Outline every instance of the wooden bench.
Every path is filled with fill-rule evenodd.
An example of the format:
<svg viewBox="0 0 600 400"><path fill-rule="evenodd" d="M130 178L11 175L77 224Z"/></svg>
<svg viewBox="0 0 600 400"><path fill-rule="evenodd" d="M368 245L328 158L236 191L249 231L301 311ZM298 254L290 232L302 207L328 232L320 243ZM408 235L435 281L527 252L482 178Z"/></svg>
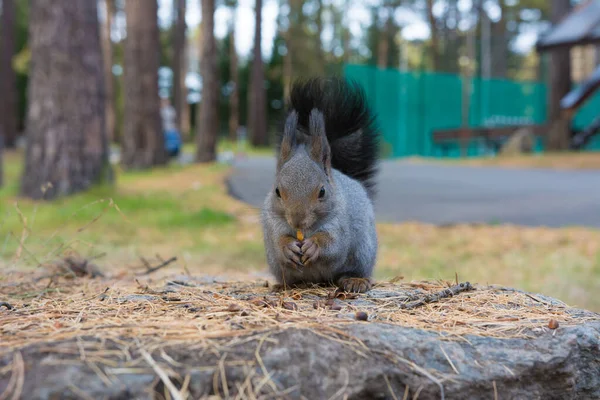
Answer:
<svg viewBox="0 0 600 400"><path fill-rule="evenodd" d="M465 153L469 142L474 139L483 139L487 146L491 147L496 154L499 151L502 143L518 130L522 128L529 128L535 137L545 137L548 131L548 125L528 125L510 126L496 127L464 128L441 130L436 130L432 132L433 143L442 146L443 151L446 156L449 144L458 142L461 148L461 152Z"/></svg>

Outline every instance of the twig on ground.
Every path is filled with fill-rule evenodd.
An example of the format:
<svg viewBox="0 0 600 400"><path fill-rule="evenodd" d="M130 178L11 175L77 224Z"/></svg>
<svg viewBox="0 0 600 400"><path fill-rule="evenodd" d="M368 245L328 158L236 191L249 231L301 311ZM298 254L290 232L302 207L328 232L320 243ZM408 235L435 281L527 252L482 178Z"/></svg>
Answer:
<svg viewBox="0 0 600 400"><path fill-rule="evenodd" d="M420 299L403 305L400 307L403 309L413 309L424 305L430 303L439 301L444 298L452 297L464 291L468 291L473 290L472 286L469 282L465 282L450 287L441 291L432 294L428 294L424 296Z"/></svg>
<svg viewBox="0 0 600 400"><path fill-rule="evenodd" d="M158 270L167 266L173 262L177 261L177 257L171 257L171 258L163 262L157 266L149 268L144 272L136 274L139 276L143 275L147 275L157 271ZM146 265L148 267L149 265L145 259L141 258L142 260Z"/></svg>
<svg viewBox="0 0 600 400"><path fill-rule="evenodd" d="M19 260L24 246L24 243L29 234L29 230L27 222L27 219L23 214L20 209L18 205L19 204L15 202L15 208L23 226L23 228L20 239L19 246L16 251L15 256L15 260Z"/></svg>
<svg viewBox="0 0 600 400"><path fill-rule="evenodd" d="M139 350L141 355L153 369L157 374L171 395L175 400L184 400L185 398L183 394L177 389L170 379L168 375L154 360L149 353L145 350L140 348Z"/></svg>
<svg viewBox="0 0 600 400"><path fill-rule="evenodd" d="M5 307L9 310L11 310L15 308L10 304L7 302L0 302L0 307Z"/></svg>
<svg viewBox="0 0 600 400"><path fill-rule="evenodd" d="M88 262L93 260L101 258L106 256L107 254L106 252L102 252L102 253L97 254L88 258Z"/></svg>
<svg viewBox="0 0 600 400"><path fill-rule="evenodd" d="M398 399L390 383L389 379L385 373L383 376L389 391L394 400L398 400Z"/></svg>
<svg viewBox="0 0 600 400"><path fill-rule="evenodd" d="M73 256L69 256L64 258L64 263L67 271L72 272L76 277L88 276L92 278L99 277L104 277L104 275L96 265L92 263L89 263L88 259L81 258Z"/></svg>
<svg viewBox="0 0 600 400"><path fill-rule="evenodd" d="M152 267L150 263L142 256L141 255L140 259L148 271L149 270L152 268Z"/></svg>
<svg viewBox="0 0 600 400"><path fill-rule="evenodd" d="M6 388L4 392L0 394L0 400L5 400L9 399L10 394L12 393L11 400L20 398L23 390L25 369L24 362L22 357L21 352L16 352L13 357L12 370L11 376Z"/></svg>

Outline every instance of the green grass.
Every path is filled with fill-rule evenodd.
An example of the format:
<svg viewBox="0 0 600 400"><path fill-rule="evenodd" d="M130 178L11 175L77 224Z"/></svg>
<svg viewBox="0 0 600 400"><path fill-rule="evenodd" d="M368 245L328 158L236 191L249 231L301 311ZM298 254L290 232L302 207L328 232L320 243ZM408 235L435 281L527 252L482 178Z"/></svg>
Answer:
<svg viewBox="0 0 600 400"><path fill-rule="evenodd" d="M230 254L235 254L256 268L264 263L263 253L254 235L246 235L236 241L236 236L245 234L250 224L240 222L240 217L257 212L227 197L222 178L228 173L228 167L219 164L182 166L175 163L169 167L147 171L124 172L117 168L117 184L94 187L85 192L47 202L35 202L18 196L19 179L22 168L22 154L10 153L5 157L7 185L0 190L0 261L14 266L15 255L21 247L18 266L31 267L49 261L66 251L73 250L87 256L106 252L105 262L113 265L135 262L140 255L153 256L158 252L165 257L185 253L190 265L209 265L226 269L240 269L240 264L231 259ZM224 251L219 255L213 251L218 247Z"/></svg>
<svg viewBox="0 0 600 400"><path fill-rule="evenodd" d="M207 227L214 227L226 225L234 222L236 218L231 215L221 211L208 208L202 208L200 211L191 213L176 211L167 216L163 216L158 221L158 226L165 228L179 228L196 229L200 226Z"/></svg>
<svg viewBox="0 0 600 400"><path fill-rule="evenodd" d="M226 139L220 139L217 145L217 150L219 153L230 152L236 153L241 152L249 156L270 156L274 154L274 151L272 147L255 147L253 146L245 140L238 144L237 142L232 142ZM195 153L196 149L195 143L185 143L183 147L183 151L191 154Z"/></svg>

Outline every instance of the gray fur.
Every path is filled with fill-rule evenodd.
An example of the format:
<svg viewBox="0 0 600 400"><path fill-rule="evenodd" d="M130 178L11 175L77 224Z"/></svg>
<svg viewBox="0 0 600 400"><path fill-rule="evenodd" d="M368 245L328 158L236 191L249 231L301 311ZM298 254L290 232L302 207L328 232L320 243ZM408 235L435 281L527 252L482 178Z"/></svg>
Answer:
<svg viewBox="0 0 600 400"><path fill-rule="evenodd" d="M372 274L376 260L378 245L373 206L363 185L334 169L327 176L328 166L320 164L310 156L310 143L302 143L295 146L290 157L279 164L274 186L265 199L261 215L267 261L271 272L279 283L290 285L305 283L336 283L343 277L370 278ZM305 237L309 238L317 232L326 232L334 239L330 245L320 249L320 253L317 259L310 265L294 268L288 264L279 241L282 236L295 237L297 228L303 229ZM314 194L321 186L325 188L325 196L322 201L313 202ZM279 198L275 193L277 186L285 195L285 201ZM326 151L330 147L325 140Z"/></svg>

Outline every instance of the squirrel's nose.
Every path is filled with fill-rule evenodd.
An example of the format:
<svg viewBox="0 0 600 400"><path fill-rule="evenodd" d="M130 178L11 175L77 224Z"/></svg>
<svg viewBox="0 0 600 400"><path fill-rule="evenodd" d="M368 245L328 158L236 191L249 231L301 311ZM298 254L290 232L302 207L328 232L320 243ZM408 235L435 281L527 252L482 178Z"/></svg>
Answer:
<svg viewBox="0 0 600 400"><path fill-rule="evenodd" d="M303 229L305 228L304 223L305 217L304 219L304 214L299 212L291 212L287 215L287 219L290 226L295 229Z"/></svg>

